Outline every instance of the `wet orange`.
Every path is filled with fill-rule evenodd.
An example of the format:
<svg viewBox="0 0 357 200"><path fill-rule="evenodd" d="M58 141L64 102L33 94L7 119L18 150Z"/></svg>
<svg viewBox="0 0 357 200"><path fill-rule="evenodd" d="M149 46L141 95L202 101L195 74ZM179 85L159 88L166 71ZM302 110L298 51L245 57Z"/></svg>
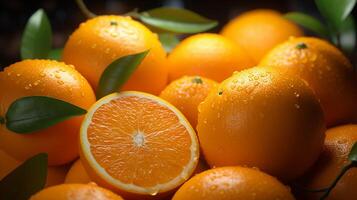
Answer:
<svg viewBox="0 0 357 200"><path fill-rule="evenodd" d="M196 134L182 113L172 105L158 97L146 93L129 91L129 92L115 93L107 96L98 101L89 111L85 118L81 128L80 139L80 152L82 162L91 179L103 186L119 193L124 197L136 197L140 199L161 195L174 189L187 180L194 171L198 161L199 155L199 148Z"/></svg>
<svg viewBox="0 0 357 200"><path fill-rule="evenodd" d="M84 167L80 159L79 159L72 165L65 178L65 183L87 183L91 182L91 180Z"/></svg>
<svg viewBox="0 0 357 200"><path fill-rule="evenodd" d="M231 20L228 24L224 26L221 32L222 35L233 40L245 50L254 60L257 65L264 55L275 46L280 43L283 42L292 36L302 36L303 32L298 26L284 18L279 12L273 10L265 9L258 9L256 10L248 11Z"/></svg>
<svg viewBox="0 0 357 200"><path fill-rule="evenodd" d="M357 99L357 84L355 80L355 74L352 66L348 59L337 48L325 41L317 38L301 37L299 38L293 38L277 46L266 55L261 62L260 66L270 66L278 68L282 71L296 75L304 79L314 90L321 103L325 113L327 124L329 126L351 121L355 114Z"/></svg>
<svg viewBox="0 0 357 200"><path fill-rule="evenodd" d="M252 167L257 167L263 171L284 180L292 180L303 174L316 160L322 149L324 138L325 126L322 109L312 90L304 81L297 77L284 74L272 68L255 67L235 74L221 83L216 89L212 90L208 96L199 106L198 124L197 128L199 139L204 156L208 163L212 167L242 165Z"/></svg>
<svg viewBox="0 0 357 200"><path fill-rule="evenodd" d="M327 188L335 179L343 167L349 163L348 159L347 157L354 143L357 142L357 125L351 125L345 125L332 128L327 130L326 135L324 150L315 166L301 179L301 183L307 188L312 189L316 189ZM357 169L352 167L340 180L330 194L327 200L343 200L354 199L357 195ZM303 198L304 199L318 200L322 193L315 193Z"/></svg>
<svg viewBox="0 0 357 200"><path fill-rule="evenodd" d="M172 200L236 200L240 199L245 200L266 200L271 199L294 200L294 198L290 192L288 187L285 186L275 178L257 170L243 167L224 167L208 170L195 176L184 184L175 194Z"/></svg>
<svg viewBox="0 0 357 200"><path fill-rule="evenodd" d="M150 49L150 51L138 68L124 86L122 90L137 90L157 94L166 86L168 70L166 60L166 54L156 35L143 25L129 17L119 16L98 16L83 23L72 34L66 44L63 53L63 61L69 64L73 64L80 73L89 81L93 88L97 88L100 76L106 67L115 60L126 55L142 52Z"/></svg>
<svg viewBox="0 0 357 200"><path fill-rule="evenodd" d="M61 62L46 60L25 60L6 67L0 74L0 116L4 116L9 106L17 99L27 96L47 96L59 99L75 105L85 109L89 108L95 101L95 96L89 84L84 77L79 74L74 68ZM18 160L24 160L36 154L43 152L48 153L49 165L58 165L66 163L74 159L78 156L78 136L81 123L83 117L75 117L64 121L51 127L29 134L17 134L7 129L5 125L0 126L0 148Z"/></svg>
<svg viewBox="0 0 357 200"><path fill-rule="evenodd" d="M31 197L30 200L123 200L123 198L108 190L97 186L94 184L63 184L51 187L42 190Z"/></svg>
<svg viewBox="0 0 357 200"><path fill-rule="evenodd" d="M187 38L174 48L168 58L170 67L169 72L169 79L172 81L186 75L192 76L197 75L211 79L219 82L229 77L234 71L238 71L247 68L252 67L254 64L253 60L238 46L232 41L218 34L204 33L191 36Z"/></svg>
<svg viewBox="0 0 357 200"><path fill-rule="evenodd" d="M194 128L197 124L198 106L207 96L212 89L218 85L215 81L205 78L197 76L185 76L172 82L161 92L160 97L166 100L172 104L182 112Z"/></svg>

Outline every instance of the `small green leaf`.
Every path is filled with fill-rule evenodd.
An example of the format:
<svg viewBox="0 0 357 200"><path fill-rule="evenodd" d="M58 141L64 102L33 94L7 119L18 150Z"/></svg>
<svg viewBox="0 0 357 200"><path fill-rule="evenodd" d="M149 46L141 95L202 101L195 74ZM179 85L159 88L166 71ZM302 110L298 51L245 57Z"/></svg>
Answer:
<svg viewBox="0 0 357 200"><path fill-rule="evenodd" d="M59 49L54 49L50 51L48 55L48 59L57 60L57 61L61 61L61 56L62 58L63 49L61 48L57 48Z"/></svg>
<svg viewBox="0 0 357 200"><path fill-rule="evenodd" d="M40 190L45 186L47 174L47 163L48 159L47 154L43 153L36 155L31 158L27 160L5 177L0 181L0 199L5 200L27 200L34 194Z"/></svg>
<svg viewBox="0 0 357 200"><path fill-rule="evenodd" d="M315 0L315 2L320 12L336 30L340 29L341 25L341 24L349 15L353 9L356 3L356 0Z"/></svg>
<svg viewBox="0 0 357 200"><path fill-rule="evenodd" d="M340 32L340 37L339 42L340 40L340 45L343 51L347 53L351 53L355 50L356 44L356 30L355 21L353 17L352 16L348 16L345 20L346 21L342 22Z"/></svg>
<svg viewBox="0 0 357 200"><path fill-rule="evenodd" d="M217 21L211 20L201 16L191 11L180 8L176 8L162 7L163 8L158 8L150 10L145 12L139 13L139 19L145 23L149 25L169 32L178 33L196 33L206 31L218 25Z"/></svg>
<svg viewBox="0 0 357 200"><path fill-rule="evenodd" d="M42 8L34 13L29 19L26 25L25 30L22 37L21 48L21 59L36 59L47 58L49 52L51 48L52 39L52 35L51 26L47 16Z"/></svg>
<svg viewBox="0 0 357 200"><path fill-rule="evenodd" d="M167 52L171 52L172 50L180 41L177 37L176 35L168 33L161 33L163 34L159 34L159 39L166 51Z"/></svg>
<svg viewBox="0 0 357 200"><path fill-rule="evenodd" d="M314 32L320 36L323 37L327 38L329 34L327 27L323 25L320 21L313 17L309 15L303 13L295 12L291 12L286 14L285 13L285 18L298 24L305 28Z"/></svg>
<svg viewBox="0 0 357 200"><path fill-rule="evenodd" d="M118 59L113 62L106 68L101 76L98 86L97 91L97 97L98 99L102 97L117 91L123 86L130 77L137 67L142 61L145 57L148 54L149 50L136 54L125 56Z"/></svg>
<svg viewBox="0 0 357 200"><path fill-rule="evenodd" d="M357 162L357 142L355 142L348 156L348 159L352 162Z"/></svg>
<svg viewBox="0 0 357 200"><path fill-rule="evenodd" d="M30 96L18 99L11 104L6 114L6 127L10 130L17 133L30 133L39 130L47 128L71 117L85 114L86 110L61 100L49 97L41 96Z"/></svg>

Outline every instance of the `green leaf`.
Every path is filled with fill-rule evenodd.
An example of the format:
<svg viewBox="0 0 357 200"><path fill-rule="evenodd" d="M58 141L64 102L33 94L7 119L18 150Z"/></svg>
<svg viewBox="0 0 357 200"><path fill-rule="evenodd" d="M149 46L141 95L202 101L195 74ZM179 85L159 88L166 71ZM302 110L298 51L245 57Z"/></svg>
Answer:
<svg viewBox="0 0 357 200"><path fill-rule="evenodd" d="M25 30L22 37L21 48L21 59L36 59L47 58L49 52L51 48L52 39L52 35L51 26L47 16L42 8L34 13L29 19L26 25Z"/></svg>
<svg viewBox="0 0 357 200"><path fill-rule="evenodd" d="M57 61L61 61L61 56L62 58L63 49L61 48L57 48L59 49L54 49L50 51L48 55L48 59L57 60Z"/></svg>
<svg viewBox="0 0 357 200"><path fill-rule="evenodd" d="M180 8L176 8L162 7L163 8L158 8L143 12L138 15L139 19L146 24L169 32L178 33L196 33L206 31L218 25L217 21L211 20L201 16L191 11Z"/></svg>
<svg viewBox="0 0 357 200"><path fill-rule="evenodd" d="M171 51L180 41L177 37L176 35L168 33L161 33L163 34L159 34L159 39L166 51L167 52L171 52Z"/></svg>
<svg viewBox="0 0 357 200"><path fill-rule="evenodd" d="M123 86L130 77L131 75L149 52L149 50L143 52L122 57L118 59L113 62L106 68L101 76L98 86L97 91L97 97L98 99L109 94L116 92Z"/></svg>
<svg viewBox="0 0 357 200"><path fill-rule="evenodd" d="M341 24L349 15L353 9L356 3L356 0L315 0L315 2L320 12L336 30L340 30Z"/></svg>
<svg viewBox="0 0 357 200"><path fill-rule="evenodd" d="M19 133L30 133L39 130L47 128L71 117L85 114L86 110L83 109L71 104L64 101L49 97L41 96L31 96L18 99L11 104L6 114L6 125L8 129L14 132Z"/></svg>
<svg viewBox="0 0 357 200"><path fill-rule="evenodd" d="M339 39L342 50L348 53L352 53L355 49L356 45L356 30L355 21L353 17L353 16L349 15L341 25L340 34L340 39Z"/></svg>
<svg viewBox="0 0 357 200"><path fill-rule="evenodd" d="M348 156L348 159L352 162L357 162L357 142L355 142Z"/></svg>
<svg viewBox="0 0 357 200"><path fill-rule="evenodd" d="M285 18L298 24L305 28L314 32L320 36L323 37L327 38L329 34L327 27L324 25L317 19L309 15L303 13L295 12L292 12L285 14Z"/></svg>
<svg viewBox="0 0 357 200"><path fill-rule="evenodd" d="M45 186L47 174L47 163L48 159L47 154L43 153L36 155L31 158L27 160L5 177L0 181L0 199L7 200L27 200L34 194L40 190Z"/></svg>

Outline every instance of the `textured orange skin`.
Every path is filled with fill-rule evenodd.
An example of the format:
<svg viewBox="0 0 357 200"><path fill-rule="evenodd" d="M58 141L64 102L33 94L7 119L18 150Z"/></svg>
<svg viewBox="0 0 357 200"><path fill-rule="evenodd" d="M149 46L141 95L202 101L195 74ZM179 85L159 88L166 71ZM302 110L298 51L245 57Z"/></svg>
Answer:
<svg viewBox="0 0 357 200"><path fill-rule="evenodd" d="M170 82L185 75L197 75L211 79L220 82L229 77L234 71L238 71L247 68L252 67L254 64L253 60L238 46L232 41L220 35L216 34L205 33L191 36L187 38L174 48L168 58L170 67L169 72L169 76Z"/></svg>
<svg viewBox="0 0 357 200"><path fill-rule="evenodd" d="M67 174L65 179L65 183L87 183L91 182L91 180L88 175L84 168L82 163L80 159L73 164Z"/></svg>
<svg viewBox="0 0 357 200"><path fill-rule="evenodd" d="M279 45L269 52L262 60L260 66L270 66L275 67L284 72L293 74L298 76L305 80L314 90L321 103L324 110L327 126L331 126L352 121L352 119L356 110L357 96L357 84L355 80L353 68L351 64L345 56L336 48L327 42L321 39L305 37L293 38ZM303 43L308 47L300 50L296 46Z"/></svg>
<svg viewBox="0 0 357 200"><path fill-rule="evenodd" d="M80 73L87 79L94 89L96 89L101 75L105 68L117 58L140 52L151 49L149 53L128 81L121 90L135 90L148 92L154 94L158 94L167 85L167 76L168 72L167 65L166 54L156 35L139 22L133 20L129 17L115 16L99 16L82 23L79 27L70 37L65 46L63 53L63 61L69 64L73 64ZM111 23L117 23L117 25L111 25Z"/></svg>
<svg viewBox="0 0 357 200"><path fill-rule="evenodd" d="M280 183L277 179L257 170L243 167L222 167L209 170L195 176L188 181L177 191L172 200L241 200L264 200L271 199L294 200L294 198L287 187Z"/></svg>
<svg viewBox="0 0 357 200"><path fill-rule="evenodd" d="M308 87L306 83L297 77L283 74L271 68L255 67L238 73L227 79L211 92L205 100L199 106L198 124L197 129L202 151L208 163L212 167L240 165L252 167L257 167L263 171L284 180L291 180L303 174L316 160L323 146L325 126L322 109L312 90Z"/></svg>
<svg viewBox="0 0 357 200"><path fill-rule="evenodd" d="M95 96L88 82L72 67L60 62L45 60L25 60L11 65L5 69L5 71L0 73L0 115L4 116L10 104L21 97L30 96L47 96L59 99L70 103L85 109L89 108L95 101ZM17 134L10 131L3 125L0 129L0 148L18 160L24 160L32 156L41 152L46 152L49 157L49 165L59 165L64 164L74 159L78 156L78 136L81 123L83 117L76 117L64 121L51 127L36 132L31 134Z"/></svg>
<svg viewBox="0 0 357 200"><path fill-rule="evenodd" d="M10 173L11 172L17 167L22 163L20 162L9 155L2 150L0 150L0 180ZM63 183L67 170L66 167L62 166L56 166L52 167L48 167L47 172L47 178L45 187L47 187Z"/></svg>
<svg viewBox="0 0 357 200"><path fill-rule="evenodd" d="M357 125L345 125L332 128L327 130L326 135L324 150L315 166L300 180L306 188L315 189L326 188L334 181L343 166L349 164L347 157L353 145L357 140ZM327 199L328 200L348 200L357 197L357 168L352 168L342 177ZM303 199L318 200L322 193L312 194L308 197L300 198Z"/></svg>
<svg viewBox="0 0 357 200"><path fill-rule="evenodd" d="M93 184L63 184L51 187L50 187L40 191L31 197L30 200L124 200L121 197L106 189L97 186Z"/></svg>
<svg viewBox="0 0 357 200"><path fill-rule="evenodd" d="M222 35L233 40L245 50L254 60L257 65L264 55L275 46L280 43L285 41L291 36L302 36L303 32L298 26L284 18L281 14L273 10L263 9L260 9L246 12L233 19L225 26L221 32Z"/></svg>
<svg viewBox="0 0 357 200"><path fill-rule="evenodd" d="M197 124L198 106L207 96L210 91L215 87L217 87L218 83L212 80L205 78L201 77L189 76L185 76L172 82L161 92L160 97L166 100L179 109L185 116L193 127L196 127ZM196 83L194 79L200 79L203 83Z"/></svg>

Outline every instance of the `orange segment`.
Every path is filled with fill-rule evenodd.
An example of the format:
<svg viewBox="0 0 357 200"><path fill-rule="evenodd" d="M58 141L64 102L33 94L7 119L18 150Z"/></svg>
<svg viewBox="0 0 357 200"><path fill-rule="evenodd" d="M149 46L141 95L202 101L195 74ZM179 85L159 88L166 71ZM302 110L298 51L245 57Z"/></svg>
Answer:
<svg viewBox="0 0 357 200"><path fill-rule="evenodd" d="M198 142L194 131L182 113L169 103L155 96L139 92L125 92L109 95L98 101L89 111L82 125L81 132L81 158L85 167L90 168L86 170L92 172L93 180L99 183L103 183L116 191L122 191L139 194L148 194L153 195L174 189L188 179L193 172L197 164L199 156L199 151Z"/></svg>

